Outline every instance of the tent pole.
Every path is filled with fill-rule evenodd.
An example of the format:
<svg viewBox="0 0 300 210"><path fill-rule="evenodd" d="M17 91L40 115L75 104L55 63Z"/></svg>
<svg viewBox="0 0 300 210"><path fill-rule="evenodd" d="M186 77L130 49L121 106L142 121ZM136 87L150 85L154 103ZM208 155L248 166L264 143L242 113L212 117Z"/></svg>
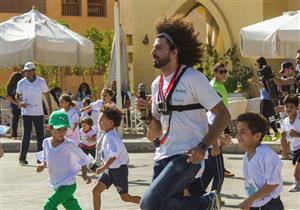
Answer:
<svg viewBox="0 0 300 210"><path fill-rule="evenodd" d="M120 52L121 54L120 48L121 50L120 41L120 26L119 7L119 1L117 0L115 0L114 11L114 29L116 40L116 79L117 95L116 99L117 105L120 110L122 110L122 98L121 89L122 85L121 80L121 57ZM118 130L118 133L121 138L123 138L123 123L122 123Z"/></svg>

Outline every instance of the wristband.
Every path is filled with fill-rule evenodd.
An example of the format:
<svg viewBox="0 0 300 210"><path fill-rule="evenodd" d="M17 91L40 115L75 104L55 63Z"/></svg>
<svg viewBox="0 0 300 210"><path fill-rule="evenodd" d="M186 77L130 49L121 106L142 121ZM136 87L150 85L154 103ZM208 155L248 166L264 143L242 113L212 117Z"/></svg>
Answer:
<svg viewBox="0 0 300 210"><path fill-rule="evenodd" d="M204 150L207 150L209 146L206 144L202 142L201 142L198 147L199 147Z"/></svg>

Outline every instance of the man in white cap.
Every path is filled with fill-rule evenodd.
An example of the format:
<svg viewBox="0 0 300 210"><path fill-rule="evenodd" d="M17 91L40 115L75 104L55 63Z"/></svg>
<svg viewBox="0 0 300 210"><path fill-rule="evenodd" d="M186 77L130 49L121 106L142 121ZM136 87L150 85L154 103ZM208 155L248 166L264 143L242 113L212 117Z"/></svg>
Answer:
<svg viewBox="0 0 300 210"><path fill-rule="evenodd" d="M19 163L22 165L28 165L26 158L29 147L31 135L32 127L32 123L34 124L36 132L37 140L37 151L42 151L42 142L44 138L44 118L43 105L42 98L44 93L49 107L49 115L52 111L52 107L49 93L49 89L45 80L41 77L37 77L35 72L36 68L34 63L28 61L24 66L23 71L25 74L24 78L18 82L17 86L16 95L16 99L19 103L21 107L21 114L23 118L23 133L22 142L20 150Z"/></svg>

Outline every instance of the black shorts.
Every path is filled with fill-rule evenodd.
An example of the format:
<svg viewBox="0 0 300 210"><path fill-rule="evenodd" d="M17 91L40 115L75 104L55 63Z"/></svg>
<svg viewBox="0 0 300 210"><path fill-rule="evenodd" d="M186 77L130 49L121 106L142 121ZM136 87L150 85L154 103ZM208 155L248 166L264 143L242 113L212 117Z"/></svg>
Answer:
<svg viewBox="0 0 300 210"><path fill-rule="evenodd" d="M273 121L275 121L275 107L273 101L269 100L261 100L260 105L260 112L269 122L270 124L272 121L273 120L269 120L271 119L269 118L274 116L274 120Z"/></svg>
<svg viewBox="0 0 300 210"><path fill-rule="evenodd" d="M118 168L113 169L109 169L107 170L99 177L98 182L101 182L105 184L107 189L108 189L113 183L116 188L119 194L123 194L128 193L128 167L127 165L123 165Z"/></svg>
<svg viewBox="0 0 300 210"><path fill-rule="evenodd" d="M268 203L261 207L251 207L250 210L284 210L284 207L282 202L280 198L280 197L275 198L277 199L273 199L268 202Z"/></svg>
<svg viewBox="0 0 300 210"><path fill-rule="evenodd" d="M292 152L292 162L294 166L296 163L300 163L300 149L297 150Z"/></svg>

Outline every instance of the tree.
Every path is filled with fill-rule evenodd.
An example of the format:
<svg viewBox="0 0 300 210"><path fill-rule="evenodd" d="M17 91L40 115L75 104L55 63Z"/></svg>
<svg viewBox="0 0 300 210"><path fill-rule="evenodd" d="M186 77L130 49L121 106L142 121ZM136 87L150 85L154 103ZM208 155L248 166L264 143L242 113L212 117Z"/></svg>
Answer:
<svg viewBox="0 0 300 210"><path fill-rule="evenodd" d="M253 77L254 70L247 66L242 66L240 63L240 55L237 51L236 45L233 45L233 47L227 50L224 54L220 54L217 50L210 45L206 44L202 45L203 52L202 63L203 73L207 76L209 80L213 78L213 68L216 63L220 62L224 63L228 71L228 78L224 84L228 92L233 92L236 90L238 82L241 82L242 88L245 91L247 91L249 87L248 80L249 78Z"/></svg>
<svg viewBox="0 0 300 210"><path fill-rule="evenodd" d="M92 92L95 93L97 92L97 89L94 84L93 76L92 76L94 72L100 72L104 77L104 82L106 81L108 77L108 73L107 71L110 60L110 55L112 47L113 39L113 32L111 31L100 31L95 27L91 27L91 28L87 30L85 37L92 41L94 43L95 59L94 67L90 69L89 70L91 78L92 84Z"/></svg>

